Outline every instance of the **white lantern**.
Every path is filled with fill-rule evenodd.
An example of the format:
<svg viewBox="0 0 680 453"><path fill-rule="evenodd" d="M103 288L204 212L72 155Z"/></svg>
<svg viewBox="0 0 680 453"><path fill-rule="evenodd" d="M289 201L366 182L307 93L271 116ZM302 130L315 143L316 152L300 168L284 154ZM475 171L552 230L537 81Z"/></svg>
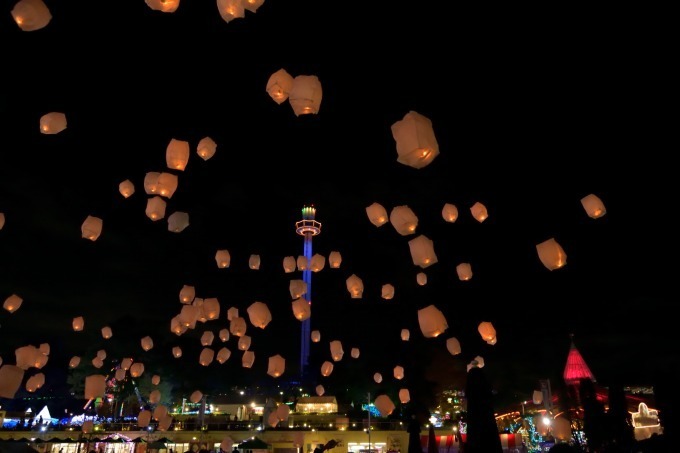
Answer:
<svg viewBox="0 0 680 453"><path fill-rule="evenodd" d="M320 342L321 338L321 334L320 331L316 330L315 330L311 332L311 341L315 343L316 343Z"/></svg>
<svg viewBox="0 0 680 453"><path fill-rule="evenodd" d="M33 31L41 29L48 25L51 20L52 16L48 8L42 0L19 0L10 12L15 22L22 31Z"/></svg>
<svg viewBox="0 0 680 453"><path fill-rule="evenodd" d="M110 339L112 336L112 330L110 327L106 326L101 329L101 334L104 339Z"/></svg>
<svg viewBox="0 0 680 453"><path fill-rule="evenodd" d="M182 347L176 346L172 348L172 353L174 358L181 358L183 353L183 352L181 348Z"/></svg>
<svg viewBox="0 0 680 453"><path fill-rule="evenodd" d="M458 215L458 210L456 206L447 202L442 209L442 215L443 219L447 222L452 223L456 222Z"/></svg>
<svg viewBox="0 0 680 453"><path fill-rule="evenodd" d="M160 384L160 381L161 379L159 375L154 375L151 380L152 385L154 385L156 386Z"/></svg>
<svg viewBox="0 0 680 453"><path fill-rule="evenodd" d="M366 208L366 212L370 222L377 227L384 225L388 221L388 217L386 209L380 204L375 202L367 207Z"/></svg>
<svg viewBox="0 0 680 453"><path fill-rule="evenodd" d="M125 198L129 198L135 191L135 188L133 183L128 179L119 184L119 191L121 195Z"/></svg>
<svg viewBox="0 0 680 453"><path fill-rule="evenodd" d="M227 318L230 322L231 321L234 319L239 317L239 312L238 308L234 307L230 307L227 312Z"/></svg>
<svg viewBox="0 0 680 453"><path fill-rule="evenodd" d="M393 370L393 374L396 379L400 380L404 378L404 368L401 366L396 366Z"/></svg>
<svg viewBox="0 0 680 453"><path fill-rule="evenodd" d="M341 252L335 251L330 252L328 259L329 261L330 268L336 269L340 267L342 261L342 257L340 253Z"/></svg>
<svg viewBox="0 0 680 453"><path fill-rule="evenodd" d="M279 354L269 357L267 374L273 377L277 378L281 376L285 370L285 359Z"/></svg>
<svg viewBox="0 0 680 453"><path fill-rule="evenodd" d="M169 13L175 12L179 6L180 0L145 0L146 4L153 10Z"/></svg>
<svg viewBox="0 0 680 453"><path fill-rule="evenodd" d="M426 285L428 280L427 276L428 275L423 272L421 272L416 275L416 280L418 285L422 286Z"/></svg>
<svg viewBox="0 0 680 453"><path fill-rule="evenodd" d="M433 305L430 305L422 309L418 310L418 320L421 331L426 338L434 338L440 335L448 328L448 324L442 312L438 308Z"/></svg>
<svg viewBox="0 0 680 453"><path fill-rule="evenodd" d="M160 196L155 196L148 199L146 208L145 212L147 217L154 221L160 220L165 217L165 213L167 204Z"/></svg>
<svg viewBox="0 0 680 453"><path fill-rule="evenodd" d="M239 338L238 343L238 349L244 351L250 350L249 349L251 345L251 337L247 335L244 335Z"/></svg>
<svg viewBox="0 0 680 453"><path fill-rule="evenodd" d="M292 310L295 317L297 319L300 321L303 321L310 318L311 314L311 306L307 300L303 298L298 298L292 302Z"/></svg>
<svg viewBox="0 0 680 453"><path fill-rule="evenodd" d="M382 382L383 378L381 374L382 373L375 373L373 377L374 381L379 384L380 383Z"/></svg>
<svg viewBox="0 0 680 453"><path fill-rule="evenodd" d="M358 299L362 298L364 288L363 282L359 277L353 274L346 280L346 287L348 292L349 292L352 299Z"/></svg>
<svg viewBox="0 0 680 453"><path fill-rule="evenodd" d="M195 287L188 285L183 285L179 293L179 299L182 304L190 304L194 300L195 296Z"/></svg>
<svg viewBox="0 0 680 453"><path fill-rule="evenodd" d="M248 350L249 351L245 351L242 357L242 367L247 368L252 368L253 365L255 360L255 355L254 351Z"/></svg>
<svg viewBox="0 0 680 453"><path fill-rule="evenodd" d="M323 396L323 395L325 392L325 390L323 386L321 385L317 385L315 388L316 394L319 396Z"/></svg>
<svg viewBox="0 0 680 453"><path fill-rule="evenodd" d="M379 412L382 417L386 417L390 415L394 411L395 407L394 403L391 400L388 396L383 394L383 395L378 396L374 402L374 406Z"/></svg>
<svg viewBox="0 0 680 453"><path fill-rule="evenodd" d="M157 182L157 193L161 196L168 198L172 198L178 186L178 177L172 173L163 172L159 174Z"/></svg>
<svg viewBox="0 0 680 453"><path fill-rule="evenodd" d="M144 371L144 367L143 363L140 362L136 362L131 365L129 369L130 375L134 378L140 377L143 373Z"/></svg>
<svg viewBox="0 0 680 453"><path fill-rule="evenodd" d="M406 204L401 206L397 206L393 208L390 214L390 222L395 229L400 235L405 236L410 235L415 233L418 223L418 219L414 212Z"/></svg>
<svg viewBox="0 0 680 453"><path fill-rule="evenodd" d="M297 259L297 267L299 271L306 271L309 267L309 262L307 257L303 255L299 255Z"/></svg>
<svg viewBox="0 0 680 453"><path fill-rule="evenodd" d="M277 104L281 104L288 99L290 91L293 85L293 78L283 67L271 75L266 86L266 91Z"/></svg>
<svg viewBox="0 0 680 453"><path fill-rule="evenodd" d="M13 399L16 393L20 387L24 377L25 371L17 366L6 364L0 367L0 397L11 399Z"/></svg>
<svg viewBox="0 0 680 453"><path fill-rule="evenodd" d="M252 254L249 259L249 268L253 270L259 270L261 261L260 256L256 254Z"/></svg>
<svg viewBox="0 0 680 453"><path fill-rule="evenodd" d="M199 362L202 366L206 366L210 365L213 361L215 356L215 351L210 348L205 347L201 352L199 356Z"/></svg>
<svg viewBox="0 0 680 453"><path fill-rule="evenodd" d="M247 329L246 322L244 318L240 317L235 317L230 322L230 333L238 337L244 336Z"/></svg>
<svg viewBox="0 0 680 453"><path fill-rule="evenodd" d="M358 359L360 355L360 349L355 347L351 349L351 357L355 359Z"/></svg>
<svg viewBox="0 0 680 453"><path fill-rule="evenodd" d="M152 338L150 336L146 336L141 339L141 346L144 351L148 351L152 349L154 345L153 342Z"/></svg>
<svg viewBox="0 0 680 453"><path fill-rule="evenodd" d="M229 340L230 336L228 329L224 328L226 329L221 329L219 332L219 337L222 342L225 342Z"/></svg>
<svg viewBox="0 0 680 453"><path fill-rule="evenodd" d="M105 393L106 385L106 377L103 375L90 375L85 378L85 382L84 399L94 399L98 397L103 397Z"/></svg>
<svg viewBox="0 0 680 453"><path fill-rule="evenodd" d="M404 388L401 388L399 392L399 398L401 403L404 404L408 403L410 400L410 393L408 389Z"/></svg>
<svg viewBox="0 0 680 453"><path fill-rule="evenodd" d="M535 246L540 260L547 269L552 271L563 267L567 262L567 256L566 254L560 245L553 237Z"/></svg>
<svg viewBox="0 0 680 453"><path fill-rule="evenodd" d="M213 332L209 331L205 331L202 335L200 340L202 346L211 346L214 340L214 336Z"/></svg>
<svg viewBox="0 0 680 453"><path fill-rule="evenodd" d="M456 270L458 277L461 281L468 281L472 278L473 274L470 263L460 263L460 264L456 266Z"/></svg>
<svg viewBox="0 0 680 453"><path fill-rule="evenodd" d="M103 220L100 218L88 215L87 217L81 226L81 234L82 238L88 239L92 241L96 241L99 237L102 231L103 224Z"/></svg>
<svg viewBox="0 0 680 453"><path fill-rule="evenodd" d="M271 313L268 307L265 303L259 302L255 302L249 306L247 310L249 317L251 323L256 327L263 329L271 322L272 318Z"/></svg>
<svg viewBox="0 0 680 453"><path fill-rule="evenodd" d="M414 111L410 111L404 116L402 120L395 122L391 127L392 134L395 141L398 156L396 162L418 169L422 168L428 165L436 158L439 153L439 148L430 119Z"/></svg>
<svg viewBox="0 0 680 453"><path fill-rule="evenodd" d="M452 338L447 339L446 345L447 349L450 354L455 356L461 353L461 348L460 343L458 339L454 337L450 337Z"/></svg>
<svg viewBox="0 0 680 453"><path fill-rule="evenodd" d="M207 320L214 320L218 319L221 310L218 298L205 298L202 306L204 315Z"/></svg>
<svg viewBox="0 0 680 453"><path fill-rule="evenodd" d="M332 372L334 367L333 363L329 362L330 361L325 361L321 366L321 373L324 377L328 377Z"/></svg>
<svg viewBox="0 0 680 453"><path fill-rule="evenodd" d="M409 341L410 337L410 333L409 329L402 329L401 332L401 340L404 341Z"/></svg>
<svg viewBox="0 0 680 453"><path fill-rule="evenodd" d="M381 297L384 299L389 300L393 299L395 290L394 286L390 284L386 284L382 286L381 293Z"/></svg>
<svg viewBox="0 0 680 453"><path fill-rule="evenodd" d="M230 254L228 250L223 249L217 251L215 257L215 259L219 268L228 268L230 265Z"/></svg>
<svg viewBox="0 0 680 453"><path fill-rule="evenodd" d="M606 209L601 199L593 194L591 194L581 199L581 203L588 216L594 219L598 219L606 214Z"/></svg>
<svg viewBox="0 0 680 453"><path fill-rule="evenodd" d="M80 357L76 356L74 356L70 359L69 363L69 367L73 369L74 368L75 368L79 365L81 360Z"/></svg>
<svg viewBox="0 0 680 453"><path fill-rule="evenodd" d="M190 147L188 142L179 140L172 138L166 149L166 163L168 168L181 171L185 169L189 159L190 151Z"/></svg>
<svg viewBox="0 0 680 453"><path fill-rule="evenodd" d="M322 270L325 266L325 264L326 260L324 256L319 254L314 254L316 255L313 255L309 263L310 270L313 272L318 272Z"/></svg>
<svg viewBox="0 0 680 453"><path fill-rule="evenodd" d="M143 183L146 194L152 195L158 193L158 180L160 176L160 172L147 172L144 179Z"/></svg>
<svg viewBox="0 0 680 453"><path fill-rule="evenodd" d="M307 292L307 285L304 281L299 279L295 279L290 281L289 286L289 291L292 298L295 299L299 298Z"/></svg>
<svg viewBox="0 0 680 453"><path fill-rule="evenodd" d="M81 316L73 318L72 323L72 327L74 331L82 331L84 327L84 317Z"/></svg>
<svg viewBox="0 0 680 453"><path fill-rule="evenodd" d="M3 308L9 312L9 313L13 313L20 308L23 302L22 298L15 294L11 294L3 303Z"/></svg>
<svg viewBox="0 0 680 453"><path fill-rule="evenodd" d="M330 350L332 359L337 362L341 360L344 354L344 352L341 341L337 340L335 340L330 342Z"/></svg>
<svg viewBox="0 0 680 453"><path fill-rule="evenodd" d="M197 146L197 153L205 162L214 156L216 152L217 145L214 140L210 137L205 137L200 140Z"/></svg>
<svg viewBox="0 0 680 453"><path fill-rule="evenodd" d="M543 395L542 391L538 390L534 390L533 393L532 398L533 404L538 405L542 404L543 402Z"/></svg>
<svg viewBox="0 0 680 453"><path fill-rule="evenodd" d="M486 206L480 202L476 202L470 209L472 215L477 221L481 223L485 221L488 217L488 212Z"/></svg>
<svg viewBox="0 0 680 453"><path fill-rule="evenodd" d="M168 231L175 233L180 233L189 226L189 214L185 212L176 211L168 217Z"/></svg>
<svg viewBox="0 0 680 453"><path fill-rule="evenodd" d="M287 273L291 273L295 271L296 267L296 262L295 257L291 256L285 256L283 260L283 264L284 272Z"/></svg>
<svg viewBox="0 0 680 453"><path fill-rule="evenodd" d="M245 16L245 12L243 2L243 0L217 0L216 2L219 13L223 20L228 23L233 19L242 18Z"/></svg>
<svg viewBox="0 0 680 453"><path fill-rule="evenodd" d="M216 359L218 363L222 364L227 361L230 357L231 356L231 352L228 348L224 347L219 350L217 354Z"/></svg>
<svg viewBox="0 0 680 453"><path fill-rule="evenodd" d="M123 358L121 362L121 368L125 369L123 370L128 370L131 368L132 364L132 359L130 358Z"/></svg>
<svg viewBox="0 0 680 453"><path fill-rule="evenodd" d="M42 134L50 135L57 134L65 130L67 126L67 122L65 114L60 112L52 112L42 116L40 119L40 130Z"/></svg>
<svg viewBox="0 0 680 453"><path fill-rule="evenodd" d="M293 109L296 116L307 114L317 114L319 110L322 97L322 86L317 76L311 75L300 75L294 78L292 87L289 94L289 101Z"/></svg>
<svg viewBox="0 0 680 453"><path fill-rule="evenodd" d="M496 338L496 331L491 322L481 322L478 326L478 331L484 341L489 341Z"/></svg>
<svg viewBox="0 0 680 453"><path fill-rule="evenodd" d="M422 268L426 268L438 262L438 260L434 250L433 241L428 238L424 235L420 235L408 242L413 263Z"/></svg>

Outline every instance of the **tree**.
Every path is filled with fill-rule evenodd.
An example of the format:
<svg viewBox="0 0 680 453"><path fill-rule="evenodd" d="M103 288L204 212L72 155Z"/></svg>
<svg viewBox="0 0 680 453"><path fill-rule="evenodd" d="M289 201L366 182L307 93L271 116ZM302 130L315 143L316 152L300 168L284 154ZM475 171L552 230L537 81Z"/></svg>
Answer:
<svg viewBox="0 0 680 453"><path fill-rule="evenodd" d="M604 405L598 401L594 384L590 379L581 379L579 390L584 413L583 418L583 428L587 444L590 451L600 451L605 443L606 436L605 414Z"/></svg>
<svg viewBox="0 0 680 453"><path fill-rule="evenodd" d="M633 426L631 416L627 409L627 405L624 391L622 386L618 385L610 385L609 390L609 410L607 416L608 421L609 441L615 452L617 448L624 451L632 446L634 442Z"/></svg>
<svg viewBox="0 0 680 453"><path fill-rule="evenodd" d="M467 374L466 392L467 402L467 440L465 446L465 453L502 453L502 448L498 431L494 415L493 398L492 390L486 378L484 371L480 368L474 367Z"/></svg>

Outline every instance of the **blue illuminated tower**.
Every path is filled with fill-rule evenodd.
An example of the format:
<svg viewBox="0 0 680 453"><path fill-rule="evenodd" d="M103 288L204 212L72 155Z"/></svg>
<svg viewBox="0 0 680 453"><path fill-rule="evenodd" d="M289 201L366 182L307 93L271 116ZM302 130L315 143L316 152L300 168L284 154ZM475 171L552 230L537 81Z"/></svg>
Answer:
<svg viewBox="0 0 680 453"><path fill-rule="evenodd" d="M312 238L321 233L321 223L315 220L316 209L311 205L302 207L302 220L296 222L296 233L304 237L304 246L303 253L309 263L312 257ZM310 318L301 322L301 341L300 374L302 380L305 376L305 368L308 364L310 348ZM309 264L307 269L303 271L303 280L307 286L306 298L311 306L312 298L312 274Z"/></svg>

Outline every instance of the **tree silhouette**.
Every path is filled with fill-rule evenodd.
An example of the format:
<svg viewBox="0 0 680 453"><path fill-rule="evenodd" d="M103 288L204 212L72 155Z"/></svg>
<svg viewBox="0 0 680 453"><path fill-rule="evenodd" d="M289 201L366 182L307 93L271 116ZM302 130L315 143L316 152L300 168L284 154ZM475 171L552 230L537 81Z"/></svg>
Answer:
<svg viewBox="0 0 680 453"><path fill-rule="evenodd" d="M502 453L502 448L498 431L494 415L493 400L493 396L491 388L482 369L474 367L468 373L466 386L467 408L467 440L465 446L465 453Z"/></svg>

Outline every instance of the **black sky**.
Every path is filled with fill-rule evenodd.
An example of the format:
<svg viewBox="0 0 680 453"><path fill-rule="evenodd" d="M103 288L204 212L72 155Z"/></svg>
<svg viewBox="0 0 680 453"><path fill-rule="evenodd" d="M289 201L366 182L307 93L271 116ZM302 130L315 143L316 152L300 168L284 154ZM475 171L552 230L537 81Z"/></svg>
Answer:
<svg viewBox="0 0 680 453"><path fill-rule="evenodd" d="M266 301L275 319L264 332L248 326L257 357L252 376L264 375L267 357L278 352L287 357L291 374L298 360L299 327L290 310L289 275L282 272L281 258L302 253L302 239L293 232L303 204L314 203L324 231L314 242L317 253L342 252L343 267L315 274L312 328L322 330L322 343L313 346L314 361L328 360L328 340L342 339L347 355L336 367L348 366L350 347L361 346L361 362L387 376L399 361L413 364L406 375L464 383L465 364L478 353L485 357L490 379L499 391L530 394L538 378L560 379L572 334L599 382L649 383L676 364L678 349L672 338L673 264L673 182L664 109L663 65L649 49L646 17L629 11L589 11L472 11L431 4L425 9L268 0L257 13L227 24L218 15L213 2L183 2L175 14L154 13L141 0L117 7L48 3L55 19L42 31L20 32L10 17L11 2L4 2L1 22L3 82L0 98L0 210L8 218L0 236L0 300L15 292L25 299L19 312L0 314L0 357L12 364L15 347L59 340L61 359L108 347L101 338L92 343L101 326L128 319L110 342L129 334L141 355L136 335L146 329L163 338L149 354L167 355L175 342L197 344L201 331L226 328L226 308ZM165 171L165 148L171 137L191 142L192 156L166 212L188 211L192 224L180 235L168 233L166 221L151 222L144 214L143 178L147 171ZM410 206L420 218L417 232L434 240L439 263L427 269L429 285L417 286L407 243L389 224L378 229L369 223L363 208L373 203ZM398 163L390 126L411 109L431 118L441 153L429 167L417 170ZM293 75L317 74L324 88L319 115L296 117L287 102L279 106L264 92L268 76L282 67ZM178 338L169 332L169 319L179 311L178 290L185 284L196 285L198 297L219 297L222 317ZM417 326L417 309L433 303L446 314L450 328L440 339L424 340ZM569 255L567 267L550 273L538 260L534 245L554 236ZM69 128L54 137L39 134L38 119L50 110L66 112ZM94 243L80 238L80 225L88 214L104 218L104 234ZM587 217L578 200L593 192L606 203L608 214L597 221ZM480 340L475 326L485 319L496 324L499 344L490 347ZM217 155L205 163L195 153L195 145L206 135L218 142ZM351 301L344 280L353 273L365 280L364 299ZM439 212L445 202L457 204L461 216L455 224L444 223ZM467 210L477 200L489 207L490 219L479 225ZM454 268L460 261L472 262L474 279L458 282ZM451 358L443 344L450 335L461 339L463 356ZM217 269L213 256L220 247L231 251L231 268ZM138 190L129 200L119 195L117 185L127 178ZM84 315L89 334L70 331L71 318ZM397 288L393 301L380 300L380 286L388 282ZM219 373L241 373L238 352ZM262 255L261 271L247 269L251 252ZM187 353L182 363L200 372L197 358ZM401 328L412 330L409 346L398 340ZM372 373L351 378L372 386Z"/></svg>

